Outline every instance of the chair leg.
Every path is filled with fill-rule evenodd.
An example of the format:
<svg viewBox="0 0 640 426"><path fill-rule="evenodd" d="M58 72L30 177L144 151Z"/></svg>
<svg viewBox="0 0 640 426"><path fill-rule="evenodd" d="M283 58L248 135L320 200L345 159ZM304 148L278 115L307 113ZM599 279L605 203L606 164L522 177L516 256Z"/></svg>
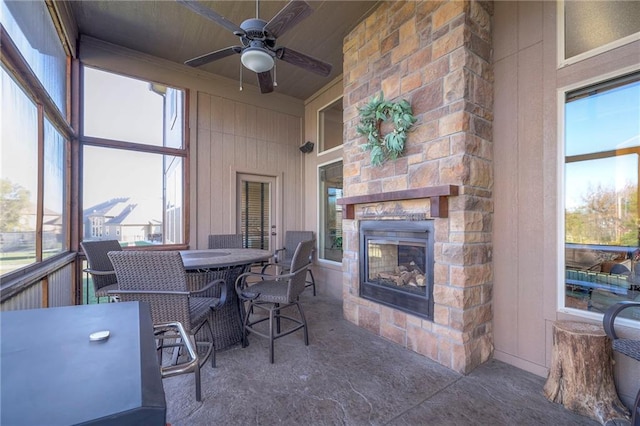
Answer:
<svg viewBox="0 0 640 426"><path fill-rule="evenodd" d="M206 352L204 356L198 361L199 366L203 366L211 355L212 359L212 368L216 368L215 351L215 344L213 332L209 319L208 319L201 323L195 330L191 330L192 335L192 343L194 347L198 353L198 357L200 358L198 348L199 347L206 346ZM205 332L208 333L209 339L210 341L204 340L196 341L196 336L203 327L205 327ZM183 349L181 345L179 349Z"/></svg>
<svg viewBox="0 0 640 426"><path fill-rule="evenodd" d="M194 370L195 378L196 397L196 401L200 402L201 400L201 382L200 367L197 363Z"/></svg>
<svg viewBox="0 0 640 426"><path fill-rule="evenodd" d="M164 339L160 338L156 349L157 353L157 357L159 365L160 366L162 366L163 360L163 349Z"/></svg>
<svg viewBox="0 0 640 426"><path fill-rule="evenodd" d="M279 335L281 331L281 320L280 313L279 304L275 303L273 309L274 307L275 312L276 326L276 334Z"/></svg>
<svg viewBox="0 0 640 426"><path fill-rule="evenodd" d="M274 332L273 328L275 307L269 309L269 333L270 355L270 363L273 364L274 362ZM277 316L277 321L279 322L279 316ZM279 328L279 323L278 325Z"/></svg>
<svg viewBox="0 0 640 426"><path fill-rule="evenodd" d="M312 287L313 292L313 296L316 296L316 286L315 279L313 275L312 271L310 268L306 270L310 276L311 279L310 284Z"/></svg>
<svg viewBox="0 0 640 426"><path fill-rule="evenodd" d="M302 309L302 307L299 302L296 302L296 307L297 305L301 318L301 320L303 324L303 329L305 345L308 346L309 344L308 334L306 318Z"/></svg>
<svg viewBox="0 0 640 426"><path fill-rule="evenodd" d="M243 321L242 340L242 347L244 348L248 346L247 335L248 334L248 330L247 330L250 318L250 316L253 312L253 301L249 301L249 305L245 316Z"/></svg>
<svg viewBox="0 0 640 426"><path fill-rule="evenodd" d="M177 365L178 359L180 355L180 352L181 346L176 346L173 348L173 352L171 360L171 365ZM175 340L176 345L180 343L181 342L181 338L177 337Z"/></svg>
<svg viewBox="0 0 640 426"><path fill-rule="evenodd" d="M636 398L634 407L632 407L633 413L632 411L631 426L640 426L640 390L639 390Z"/></svg>
<svg viewBox="0 0 640 426"><path fill-rule="evenodd" d="M211 324L208 320L207 323L207 327L209 331L211 342L211 355L210 353L211 358L211 362L212 368L216 368L216 356L215 339L212 328Z"/></svg>

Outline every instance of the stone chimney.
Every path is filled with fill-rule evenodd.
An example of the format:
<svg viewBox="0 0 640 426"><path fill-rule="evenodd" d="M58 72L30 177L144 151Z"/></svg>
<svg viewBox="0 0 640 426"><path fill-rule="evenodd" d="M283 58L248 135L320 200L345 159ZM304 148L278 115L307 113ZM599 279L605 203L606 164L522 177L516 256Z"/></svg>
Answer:
<svg viewBox="0 0 640 426"><path fill-rule="evenodd" d="M430 207L436 198L411 198L370 203L354 203L351 218L343 221L344 250L343 275L344 315L349 321L432 359L458 372L468 373L491 356L492 350L492 199L493 174L492 169L493 75L492 61L491 18L494 5L490 2L466 1L385 1L348 35L344 42L344 197L356 197L369 195L394 193L422 188L453 186L459 191L443 200L448 206L435 218ZM380 219L408 218L420 215L429 220L433 219L435 227L435 255L433 297L435 318L431 321L413 316L359 297L359 222L365 212L376 211ZM368 151L363 151L364 138L356 134L358 108L380 92L390 101L409 100L417 121L407 140L404 156L377 167L371 165Z"/></svg>

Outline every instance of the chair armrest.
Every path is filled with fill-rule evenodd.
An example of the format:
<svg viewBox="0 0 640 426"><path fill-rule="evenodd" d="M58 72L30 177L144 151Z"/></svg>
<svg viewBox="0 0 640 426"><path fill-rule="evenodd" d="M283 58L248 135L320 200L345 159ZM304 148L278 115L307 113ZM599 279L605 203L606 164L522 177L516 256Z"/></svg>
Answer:
<svg viewBox="0 0 640 426"><path fill-rule="evenodd" d="M274 252L274 262L277 263L279 262L279 253L281 252L285 252L286 250L286 248L282 248L280 249L276 249Z"/></svg>
<svg viewBox="0 0 640 426"><path fill-rule="evenodd" d="M268 274L251 272L245 272L237 277L235 284L235 290L238 296L242 300L252 300L258 297L260 293L247 293L246 291L247 287L246 282L246 278L251 276L254 277L258 277L264 280L265 278L272 279L280 276L276 276Z"/></svg>
<svg viewBox="0 0 640 426"><path fill-rule="evenodd" d="M239 290L241 290L246 286L242 286L243 281L244 282L246 283L246 278L250 276L257 277L259 277L263 279L266 278L273 278L274 276L270 274L251 272L250 271L241 274L236 278L235 285L236 292L239 294Z"/></svg>
<svg viewBox="0 0 640 426"><path fill-rule="evenodd" d="M114 270L108 271L95 270L88 268L86 268L82 271L93 275L105 275L103 276L110 275L115 275L115 271Z"/></svg>
<svg viewBox="0 0 640 426"><path fill-rule="evenodd" d="M245 272L239 276L236 280L236 287L241 279L251 276L263 279L269 279L274 280L287 279L291 277L293 273L279 274L275 274L277 275L264 273L249 272Z"/></svg>
<svg viewBox="0 0 640 426"><path fill-rule="evenodd" d="M630 301L621 301L609 307L605 313L603 319L603 326L605 331L610 339L615 340L618 338L615 332L614 328L614 324L616 317L619 313L625 309L633 307L640 307L640 302Z"/></svg>
<svg viewBox="0 0 640 426"><path fill-rule="evenodd" d="M148 290L123 290L120 289L116 290L111 290L106 293L111 296L111 295L116 296L122 294L126 294L133 295L131 294L153 295L184 295L188 296L192 293L186 291L182 292L183 291L170 291Z"/></svg>
<svg viewBox="0 0 640 426"><path fill-rule="evenodd" d="M271 266L272 267L276 267L278 263L274 258L274 262L272 263L270 262L263 265L261 269L261 273L257 275L271 276L274 276L271 274L266 273L267 269Z"/></svg>
<svg viewBox="0 0 640 426"><path fill-rule="evenodd" d="M198 295L208 290L217 285L221 284L221 293L219 299L218 305L212 307L215 308L220 307L226 303L227 295L227 290L226 281L223 279L218 279L208 283L206 286L201 289L194 291L190 292L191 296L199 297Z"/></svg>

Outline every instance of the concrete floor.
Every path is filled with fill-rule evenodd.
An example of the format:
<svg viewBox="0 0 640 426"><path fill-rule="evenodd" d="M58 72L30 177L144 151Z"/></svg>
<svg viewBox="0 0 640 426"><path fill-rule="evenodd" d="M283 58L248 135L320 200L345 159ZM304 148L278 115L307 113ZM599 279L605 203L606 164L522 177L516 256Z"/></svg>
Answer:
<svg viewBox="0 0 640 426"><path fill-rule="evenodd" d="M566 410L563 406L547 401L542 392L545 379L493 359L465 377L428 359L357 327L343 319L341 302L306 292L301 298L308 322L310 345L305 347L301 331L275 341L275 364L269 364L267 340L254 335L249 336L250 344L246 349L238 345L217 353L217 368L213 369L209 362L202 370L202 402L196 402L193 374L164 379L167 404L167 420L172 426L191 425L427 425L596 425L600 423Z"/></svg>

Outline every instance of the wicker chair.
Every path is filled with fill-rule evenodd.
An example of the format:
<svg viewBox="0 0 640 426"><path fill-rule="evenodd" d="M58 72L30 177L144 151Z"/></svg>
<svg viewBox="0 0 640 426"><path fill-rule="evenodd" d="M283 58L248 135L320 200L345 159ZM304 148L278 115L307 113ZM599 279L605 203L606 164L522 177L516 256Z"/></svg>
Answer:
<svg viewBox="0 0 640 426"><path fill-rule="evenodd" d="M243 247L241 234L213 234L208 237L208 249L233 248L241 248Z"/></svg>
<svg viewBox="0 0 640 426"><path fill-rule="evenodd" d="M294 253L291 265L291 272L278 275L270 275L248 272L240 275L236 281L236 291L240 300L249 302L244 320L243 347L247 346L247 332L269 339L270 347L270 362L274 364L274 340L292 333L303 328L305 345L309 344L308 338L307 323L301 306L299 302L299 295L305 290L305 280L308 268L310 264L309 260L314 244L313 239L299 243ZM293 306L297 307L300 315L300 319L282 314L282 310ZM252 320L251 316L256 308L268 311L268 317L260 317ZM268 320L268 334L255 327L256 325ZM283 331L281 329L281 320L287 320L295 325ZM247 280L251 277L263 278L252 285L247 286Z"/></svg>
<svg viewBox="0 0 640 426"><path fill-rule="evenodd" d="M285 244L283 248L275 250L274 255L274 263L265 265L262 269L262 273L264 274L269 266L274 266L281 268L282 272L288 272L291 268L291 264L294 253L299 243L305 241L313 240L314 244L308 259L309 267L313 260L313 250L315 247L315 239L313 231L286 231L285 236ZM305 287L312 287L314 297L316 294L316 288L315 279L312 271L310 267L307 269L308 277L305 277Z"/></svg>
<svg viewBox="0 0 640 426"><path fill-rule="evenodd" d="M98 241L87 241L81 242L81 246L87 258L88 268L83 270L91 275L94 289L95 295L99 302L99 297L107 297L109 291L118 289L117 279L110 260L106 254L111 251L123 251L120 243L116 240L102 240Z"/></svg>
<svg viewBox="0 0 640 426"><path fill-rule="evenodd" d="M622 301L610 306L605 313L603 320L603 326L606 333L613 343L613 349L618 352L634 359L640 362L640 340L635 339L619 338L614 329L615 318L624 310L630 308L635 308L640 309L640 302L634 301ZM634 406L632 410L631 426L640 426L640 389L637 394Z"/></svg>
<svg viewBox="0 0 640 426"><path fill-rule="evenodd" d="M215 353L213 335L209 321L210 309L216 309L224 304L226 297L226 287L222 279L211 282L197 292L189 292L187 288L187 278L181 256L178 251L120 251L107 254L114 266L120 289L109 294L117 294L121 301L143 301L149 303L158 342L158 352L163 378L194 371L196 379L196 400L201 401L200 382L200 369L211 355L212 367L215 367ZM185 348L189 361L177 367L179 351L175 351L171 366L164 366L162 360L163 348ZM199 293L204 293L214 286L221 286L223 293L220 298L208 297L197 297ZM189 343L179 339L181 332L171 325L177 322L181 324L189 337ZM206 331L207 341L196 341L195 336L202 329ZM205 351L201 357L197 350L198 347L204 347ZM191 350L189 345L194 345L196 350Z"/></svg>

